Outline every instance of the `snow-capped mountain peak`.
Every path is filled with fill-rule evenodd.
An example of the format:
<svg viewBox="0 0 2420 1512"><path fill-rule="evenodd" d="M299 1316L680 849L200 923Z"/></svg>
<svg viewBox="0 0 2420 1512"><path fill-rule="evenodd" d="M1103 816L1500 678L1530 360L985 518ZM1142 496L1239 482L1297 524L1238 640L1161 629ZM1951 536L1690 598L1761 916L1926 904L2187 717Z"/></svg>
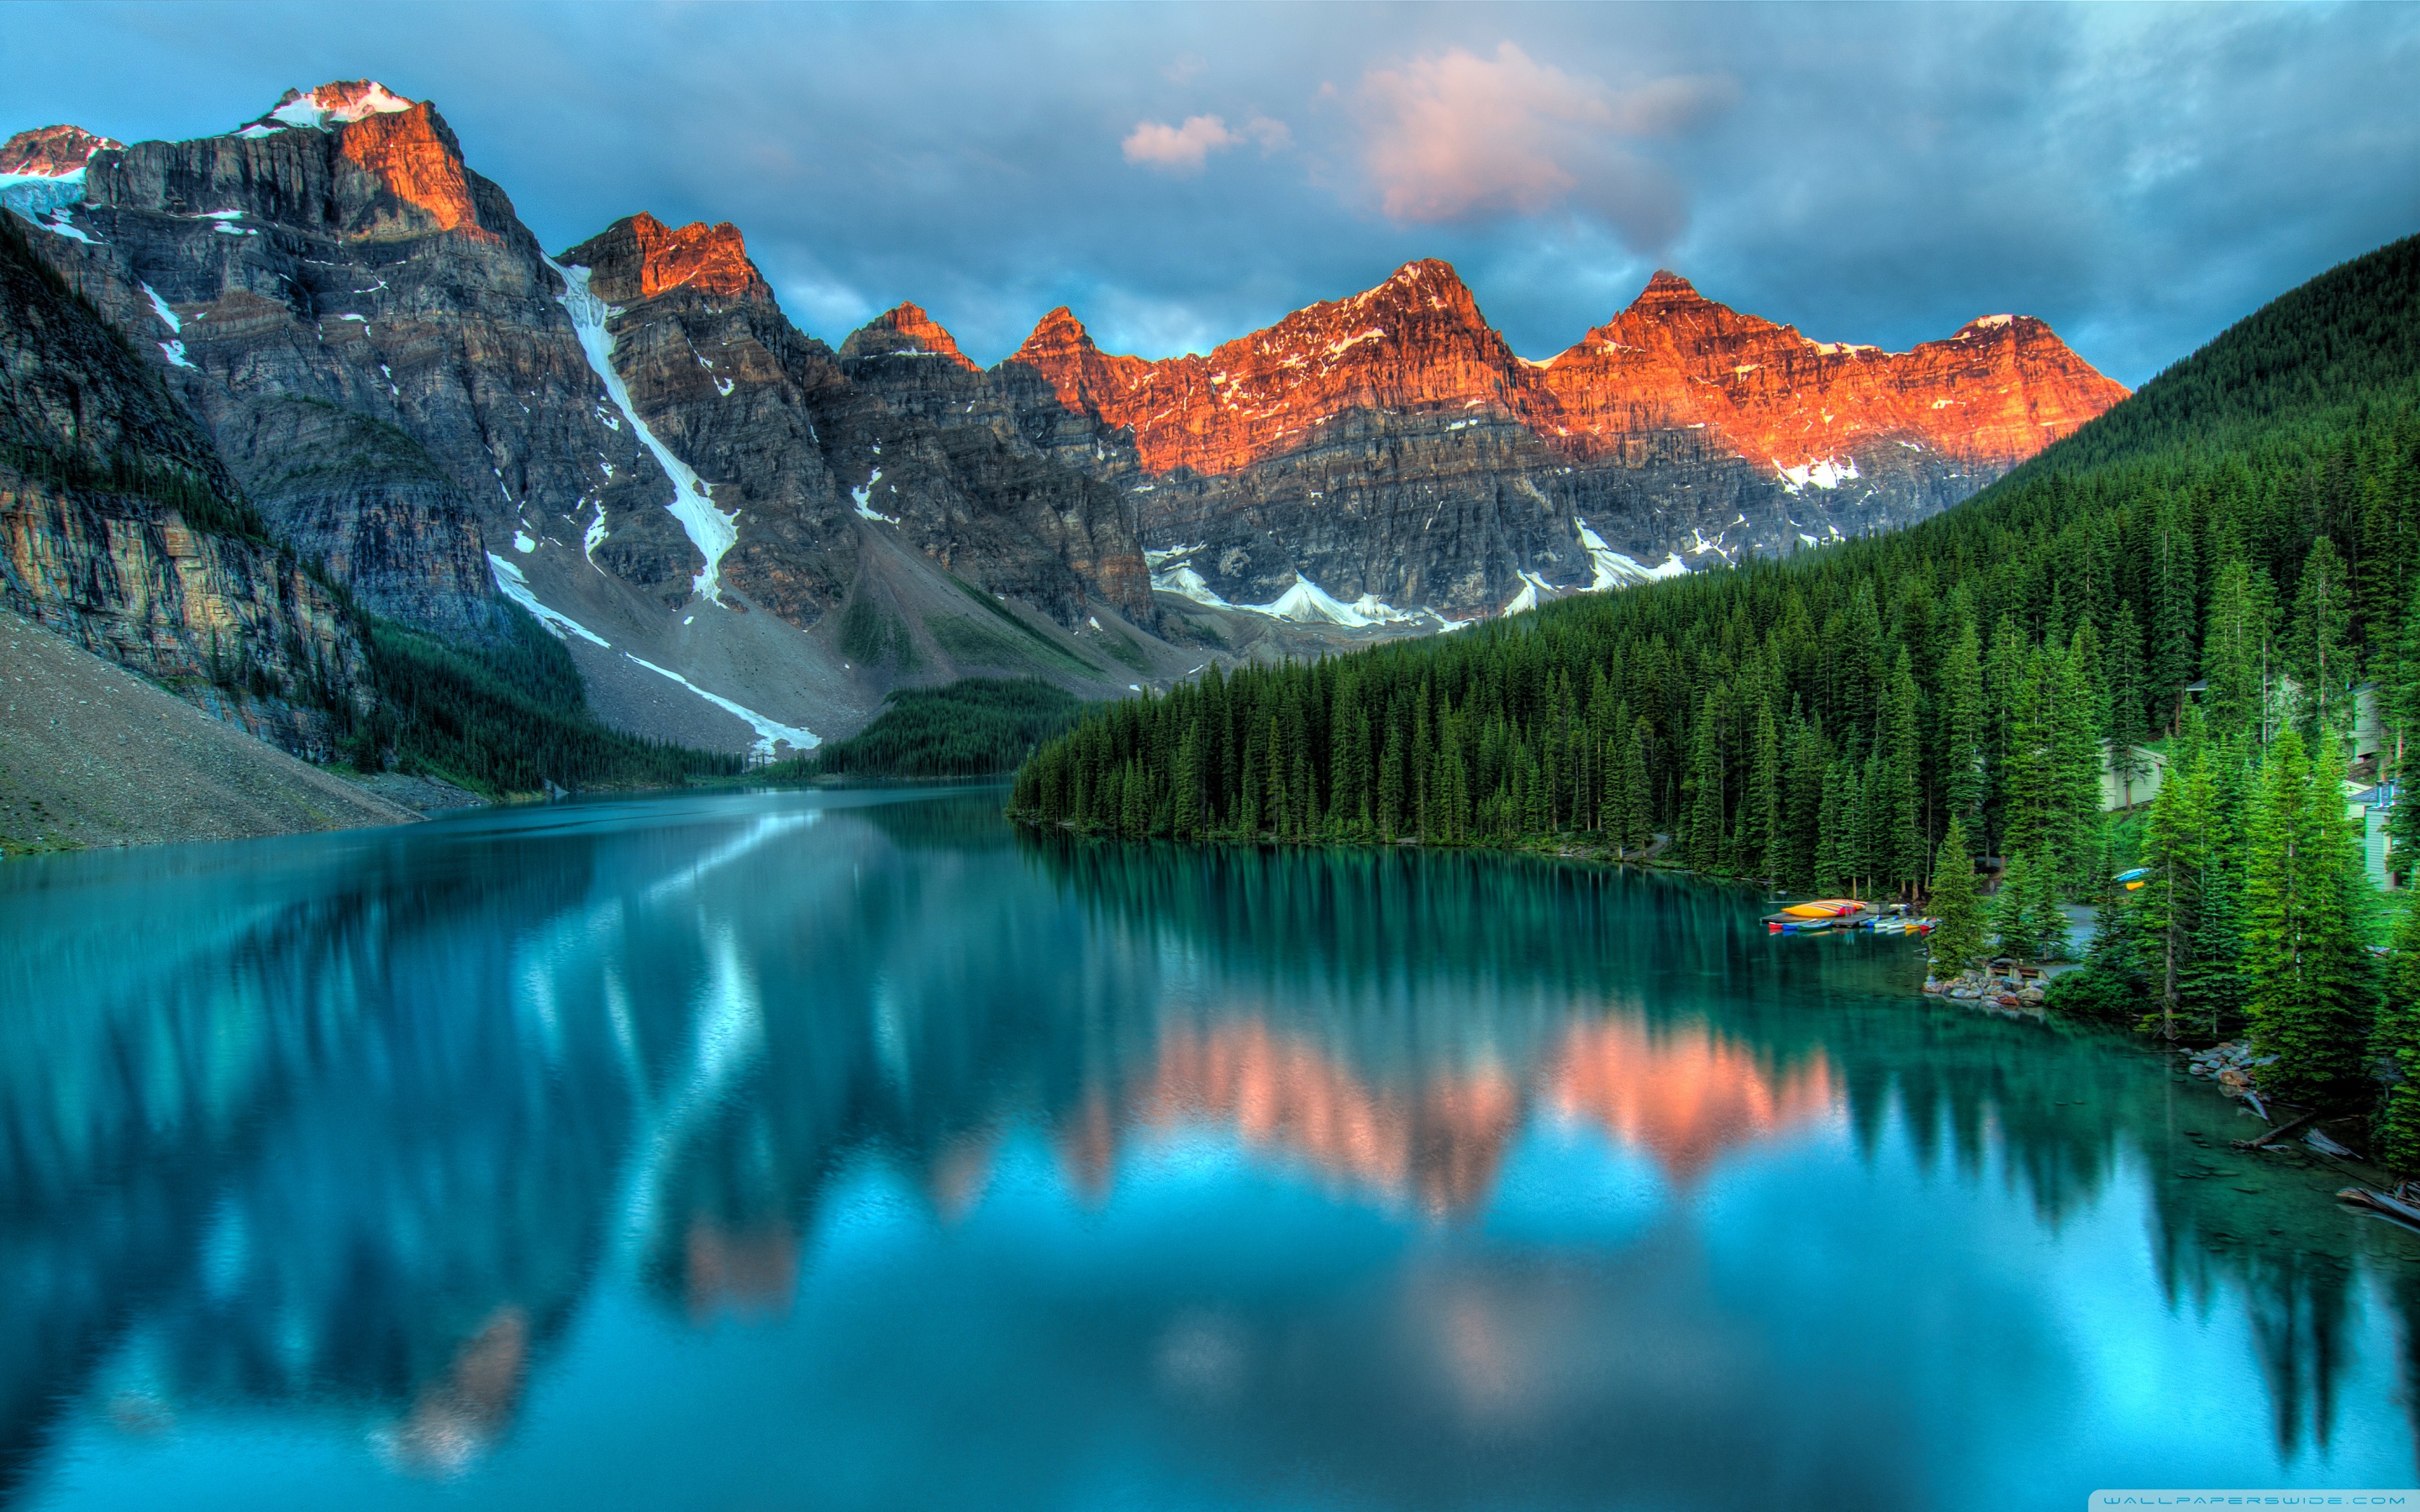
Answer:
<svg viewBox="0 0 2420 1512"><path fill-rule="evenodd" d="M0 145L0 206L36 221L82 200L87 162L98 150L120 148L122 144L65 124L20 131Z"/></svg>
<svg viewBox="0 0 2420 1512"><path fill-rule="evenodd" d="M81 176L91 155L98 150L119 148L123 144L65 124L20 131L0 145L0 177L63 178Z"/></svg>
<svg viewBox="0 0 2420 1512"><path fill-rule="evenodd" d="M355 122L373 115L402 113L413 109L415 103L396 94L375 80L334 81L308 90L288 89L270 113L240 129L236 135L256 136L289 128L323 128Z"/></svg>

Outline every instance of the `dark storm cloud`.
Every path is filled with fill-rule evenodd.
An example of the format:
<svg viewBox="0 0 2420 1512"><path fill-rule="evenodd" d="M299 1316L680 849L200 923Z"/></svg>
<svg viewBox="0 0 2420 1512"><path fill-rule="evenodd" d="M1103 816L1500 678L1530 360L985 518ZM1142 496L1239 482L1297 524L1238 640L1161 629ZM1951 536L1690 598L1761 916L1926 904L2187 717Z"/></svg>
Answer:
<svg viewBox="0 0 2420 1512"><path fill-rule="evenodd" d="M737 223L795 319L828 340L900 299L924 303L982 360L1004 355L1050 305L1070 303L1107 347L1156 355L1211 344L1311 301L1357 291L1416 255L1453 260L1520 351L1544 357L1619 310L1658 263L1684 271L1714 296L1822 336L1903 347L2001 309L2041 315L2112 376L2135 383L2268 297L2338 260L2420 227L2420 11L2412 8L190 8L13 9L14 68L5 95L10 127L70 120L119 137L195 134L254 116L287 85L367 75L440 104L474 166L501 182L548 246L565 248L629 211Z"/></svg>

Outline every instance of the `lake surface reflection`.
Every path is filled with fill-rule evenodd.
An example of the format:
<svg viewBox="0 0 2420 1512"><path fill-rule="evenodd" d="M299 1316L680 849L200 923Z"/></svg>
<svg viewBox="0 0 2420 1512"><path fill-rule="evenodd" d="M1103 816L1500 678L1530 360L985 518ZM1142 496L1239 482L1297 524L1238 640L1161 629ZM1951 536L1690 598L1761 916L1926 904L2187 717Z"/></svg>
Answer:
<svg viewBox="0 0 2420 1512"><path fill-rule="evenodd" d="M0 890L0 1504L46 1507L2067 1507L2100 1485L2408 1485L2420 1237L2336 1206L2323 1162L2231 1150L2250 1115L2123 1042L1921 1001L1916 942L1765 936L1753 896L1619 872L1489 856L1178 849L1019 838L980 794L712 796L575 804L363 834L8 863Z"/></svg>

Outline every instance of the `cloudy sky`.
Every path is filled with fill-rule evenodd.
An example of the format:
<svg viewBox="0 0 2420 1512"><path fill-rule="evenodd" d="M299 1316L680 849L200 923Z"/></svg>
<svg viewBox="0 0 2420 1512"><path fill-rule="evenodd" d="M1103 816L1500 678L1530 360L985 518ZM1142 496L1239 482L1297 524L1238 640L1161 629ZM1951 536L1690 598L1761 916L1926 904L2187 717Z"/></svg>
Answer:
<svg viewBox="0 0 2420 1512"><path fill-rule="evenodd" d="M543 242L559 251L627 212L737 223L795 321L829 341L897 301L924 303L981 362L1004 357L1048 307L1068 303L1108 348L1156 356L1207 347L1312 301L1361 290L1417 255L1453 261L1519 352L1544 358L1620 310L1658 265L1684 273L1711 296L1825 338L1905 347L2000 310L2040 315L2102 370L2133 385L2270 297L2332 264L2420 227L2420 7L12 7L1 131L67 120L121 139L206 134L260 114L286 86L365 76L439 105L476 169L502 183Z"/></svg>

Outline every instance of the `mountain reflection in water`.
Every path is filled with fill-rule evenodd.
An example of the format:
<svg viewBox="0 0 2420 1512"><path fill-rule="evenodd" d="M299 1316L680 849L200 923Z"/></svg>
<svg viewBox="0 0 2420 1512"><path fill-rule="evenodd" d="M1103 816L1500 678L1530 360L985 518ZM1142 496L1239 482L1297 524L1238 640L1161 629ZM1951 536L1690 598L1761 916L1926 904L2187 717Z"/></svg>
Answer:
<svg viewBox="0 0 2420 1512"><path fill-rule="evenodd" d="M418 1504L432 1495L504 1505L1486 1505L1931 1506L1985 1483L2043 1506L2101 1484L2408 1480L2414 1236L2333 1206L2321 1162L2235 1152L2236 1108L2110 1038L1984 1017L1912 998L1920 948L1900 940L1767 938L1750 897L1659 878L1491 856L1184 850L1016 837L985 795L758 795L581 804L376 833L14 863L0 871L0 1501L41 1506Z"/></svg>

